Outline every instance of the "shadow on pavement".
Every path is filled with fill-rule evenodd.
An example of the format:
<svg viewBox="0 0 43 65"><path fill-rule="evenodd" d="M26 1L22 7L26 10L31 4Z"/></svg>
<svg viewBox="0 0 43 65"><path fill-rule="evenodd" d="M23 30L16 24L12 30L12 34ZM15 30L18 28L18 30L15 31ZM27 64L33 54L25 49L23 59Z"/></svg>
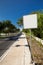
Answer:
<svg viewBox="0 0 43 65"><path fill-rule="evenodd" d="M14 47L22 47L20 46L30 47L27 45L17 45Z"/></svg>

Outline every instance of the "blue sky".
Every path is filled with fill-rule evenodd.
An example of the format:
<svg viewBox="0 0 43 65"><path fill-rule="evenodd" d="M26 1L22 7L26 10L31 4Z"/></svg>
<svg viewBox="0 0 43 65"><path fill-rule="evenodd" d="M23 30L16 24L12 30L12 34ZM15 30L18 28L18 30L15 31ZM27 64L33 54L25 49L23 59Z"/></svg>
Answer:
<svg viewBox="0 0 43 65"><path fill-rule="evenodd" d="M13 24L17 26L16 21L17 23L18 19L24 15L26 15L34 11L41 10L43 10L43 0L0 0L0 20L7 20L5 19L10 20L11 20Z"/></svg>

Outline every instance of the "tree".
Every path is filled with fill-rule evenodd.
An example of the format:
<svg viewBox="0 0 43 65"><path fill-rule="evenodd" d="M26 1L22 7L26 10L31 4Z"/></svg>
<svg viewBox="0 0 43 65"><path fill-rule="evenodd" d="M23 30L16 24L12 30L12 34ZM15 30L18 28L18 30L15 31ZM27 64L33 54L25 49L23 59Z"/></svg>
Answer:
<svg viewBox="0 0 43 65"><path fill-rule="evenodd" d="M11 32L11 33L16 31L16 29L15 25L11 24L9 27L9 32Z"/></svg>
<svg viewBox="0 0 43 65"><path fill-rule="evenodd" d="M32 29L33 34L40 38L43 38L43 13L42 13L38 11L36 12L31 13L33 14L37 14L38 22L38 28L36 29Z"/></svg>
<svg viewBox="0 0 43 65"><path fill-rule="evenodd" d="M1 22L0 23L0 32L3 33L11 33L15 32L17 28L16 27L16 26L12 24L10 20L5 20Z"/></svg>
<svg viewBox="0 0 43 65"><path fill-rule="evenodd" d="M23 25L23 18L18 19L18 23L17 21L18 26L22 27Z"/></svg>
<svg viewBox="0 0 43 65"><path fill-rule="evenodd" d="M37 14L38 27L37 29L31 29L33 34L38 37L43 39L43 11L37 11L35 12L30 13L33 14ZM20 27L23 26L23 18L20 18L17 23ZM23 28L23 31L25 31L26 33L30 30L25 30Z"/></svg>
<svg viewBox="0 0 43 65"><path fill-rule="evenodd" d="M4 28L7 27L9 27L11 25L11 21L9 20L5 20L4 22L3 20L3 24Z"/></svg>
<svg viewBox="0 0 43 65"><path fill-rule="evenodd" d="M0 33L1 33L3 29L2 22L0 20Z"/></svg>

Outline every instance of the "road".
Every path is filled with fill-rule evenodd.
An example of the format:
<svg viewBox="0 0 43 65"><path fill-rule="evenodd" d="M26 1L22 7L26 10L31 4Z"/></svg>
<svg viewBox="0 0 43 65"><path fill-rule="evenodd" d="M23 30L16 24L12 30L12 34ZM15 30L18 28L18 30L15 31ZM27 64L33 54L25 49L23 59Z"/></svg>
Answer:
<svg viewBox="0 0 43 65"><path fill-rule="evenodd" d="M0 40L0 58L2 56L7 49L9 49L9 48L14 42L15 41L17 40L20 34L16 35L18 36L14 36L10 37Z"/></svg>

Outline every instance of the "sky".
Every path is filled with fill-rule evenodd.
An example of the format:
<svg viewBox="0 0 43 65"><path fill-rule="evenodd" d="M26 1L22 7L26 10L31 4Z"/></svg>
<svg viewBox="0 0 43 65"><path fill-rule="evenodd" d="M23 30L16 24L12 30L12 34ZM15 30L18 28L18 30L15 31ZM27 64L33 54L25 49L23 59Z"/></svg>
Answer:
<svg viewBox="0 0 43 65"><path fill-rule="evenodd" d="M7 20L11 20L13 24L17 26L18 27L17 23L18 19L25 15L29 14L35 11L42 10L43 10L43 0L0 0L0 21Z"/></svg>

